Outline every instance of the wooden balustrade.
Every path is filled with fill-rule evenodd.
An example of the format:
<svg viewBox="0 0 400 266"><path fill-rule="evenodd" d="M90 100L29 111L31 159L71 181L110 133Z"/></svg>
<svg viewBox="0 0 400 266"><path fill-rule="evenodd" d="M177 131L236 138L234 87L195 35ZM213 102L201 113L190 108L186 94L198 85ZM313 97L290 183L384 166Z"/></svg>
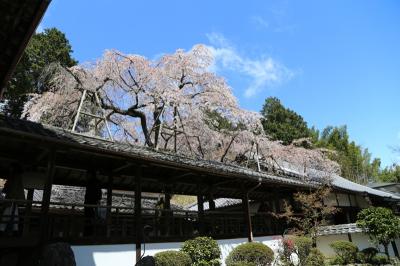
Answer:
<svg viewBox="0 0 400 266"><path fill-rule="evenodd" d="M70 203L50 202L50 209L47 215L46 235L49 240L56 241L67 241L73 244L106 243L133 243L136 236L134 212L134 208L130 207L94 205ZM142 208L141 213L144 240L148 242L181 241L200 235L200 227L198 213L194 211L180 210L166 210L146 208ZM18 207L18 212L13 215L0 215L0 225L10 223L19 225L17 231L0 232L4 236L0 242L4 239L17 238L23 239L29 237L33 239L41 234L41 202L21 200L0 200L1 209L14 204ZM217 238L245 237L245 222L242 212L210 211L205 211L203 219L204 234ZM261 213L252 217L253 227L256 235L269 235L278 233L279 229L278 221L270 215ZM96 208L97 217L85 217L84 208ZM8 229L12 228L11 224Z"/></svg>

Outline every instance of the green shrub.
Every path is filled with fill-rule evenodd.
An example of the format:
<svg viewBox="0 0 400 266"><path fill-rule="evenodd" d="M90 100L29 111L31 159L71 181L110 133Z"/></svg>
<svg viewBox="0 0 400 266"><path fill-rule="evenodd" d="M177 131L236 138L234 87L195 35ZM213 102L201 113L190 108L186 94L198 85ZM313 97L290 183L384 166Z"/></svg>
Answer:
<svg viewBox="0 0 400 266"><path fill-rule="evenodd" d="M377 254L372 258L371 263L374 265L385 265L390 263L390 261L386 254Z"/></svg>
<svg viewBox="0 0 400 266"><path fill-rule="evenodd" d="M340 256L336 256L332 258L329 262L330 265L344 265L346 264L343 258L339 257Z"/></svg>
<svg viewBox="0 0 400 266"><path fill-rule="evenodd" d="M307 237L301 236L294 238L294 251L298 257L299 262L298 265L300 266L307 265L305 262L310 253L310 252L312 248L312 239Z"/></svg>
<svg viewBox="0 0 400 266"><path fill-rule="evenodd" d="M210 237L197 237L197 238L190 240L185 241L182 246L181 250L189 255L191 259L194 266L220 266L220 261L221 251L216 241Z"/></svg>
<svg viewBox="0 0 400 266"><path fill-rule="evenodd" d="M136 265L137 266L155 266L155 261L154 257L150 256L146 256L142 258Z"/></svg>
<svg viewBox="0 0 400 266"><path fill-rule="evenodd" d="M376 248L371 247L364 249L357 253L357 261L361 263L370 263L372 262L372 258L378 253L378 250Z"/></svg>
<svg viewBox="0 0 400 266"><path fill-rule="evenodd" d="M192 261L189 255L181 251L164 251L162 252L156 253L154 257L156 266L190 266L192 265Z"/></svg>
<svg viewBox="0 0 400 266"><path fill-rule="evenodd" d="M341 264L347 264L354 263L356 260L358 249L356 245L348 241L344 241L340 240L341 241L336 241L330 244L330 245L333 249L338 257L341 259L338 259L344 263Z"/></svg>
<svg viewBox="0 0 400 266"><path fill-rule="evenodd" d="M312 248L309 253L309 254L305 260L303 265L310 266L321 266L325 265L325 258L321 251L315 248Z"/></svg>
<svg viewBox="0 0 400 266"><path fill-rule="evenodd" d="M271 264L274 258L274 254L272 250L267 246L261 243L253 242L245 243L238 246L231 251L228 256L225 262L227 266L232 266L239 262L241 263L246 262L254 263L257 266L266 266Z"/></svg>
<svg viewBox="0 0 400 266"><path fill-rule="evenodd" d="M391 265L396 266L400 266L400 259L396 257L392 257L391 259L390 257L390 261Z"/></svg>
<svg viewBox="0 0 400 266"><path fill-rule="evenodd" d="M251 262L246 262L240 261L242 262L235 262L230 265L232 266L257 266L255 263Z"/></svg>

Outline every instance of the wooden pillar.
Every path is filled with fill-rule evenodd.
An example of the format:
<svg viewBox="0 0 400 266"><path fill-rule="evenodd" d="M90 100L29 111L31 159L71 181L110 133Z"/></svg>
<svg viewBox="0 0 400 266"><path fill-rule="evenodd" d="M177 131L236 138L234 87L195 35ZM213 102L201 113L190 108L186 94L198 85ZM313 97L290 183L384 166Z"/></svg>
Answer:
<svg viewBox="0 0 400 266"><path fill-rule="evenodd" d="M280 212L279 199L278 194L276 189L273 193L272 206L273 213L278 214ZM278 221L280 221L276 218L273 218L272 220L273 224L272 226L273 234L278 234Z"/></svg>
<svg viewBox="0 0 400 266"><path fill-rule="evenodd" d="M244 211L245 229L246 235L248 239L248 242L252 242L253 240L253 234L252 230L251 217L249 209L249 202L248 193L244 193L244 195L242 201L243 211Z"/></svg>
<svg viewBox="0 0 400 266"><path fill-rule="evenodd" d="M143 235L142 218L141 207L141 183L142 171L141 166L136 167L135 180L135 199L134 206L135 226L136 238L135 242L136 246L136 263L138 263L141 257L141 247Z"/></svg>
<svg viewBox="0 0 400 266"><path fill-rule="evenodd" d="M210 193L209 196L208 200L209 202L209 209L210 211L214 211L215 209L215 204L214 197L212 193Z"/></svg>
<svg viewBox="0 0 400 266"><path fill-rule="evenodd" d="M200 235L204 235L204 201L204 197L202 194L200 189L199 188L197 197L198 209L198 223L199 231Z"/></svg>
<svg viewBox="0 0 400 266"><path fill-rule="evenodd" d="M171 190L170 186L167 185L165 188L165 194L164 211L164 215L163 216L165 217L164 222L164 226L166 234L168 237L170 234L170 228L171 220L173 219L171 211Z"/></svg>
<svg viewBox="0 0 400 266"><path fill-rule="evenodd" d="M27 198L28 202L26 206L24 223L23 232L23 234L24 236L28 234L30 230L30 218L32 206L33 197L34 193L34 189L30 188L29 190L28 188Z"/></svg>
<svg viewBox="0 0 400 266"><path fill-rule="evenodd" d="M51 193L53 181L55 170L55 158L56 154L54 150L53 150L49 153L47 169L47 174L44 186L43 194L42 198L41 215L41 240L42 242L46 242L48 238L49 222L48 216L50 203Z"/></svg>
<svg viewBox="0 0 400 266"><path fill-rule="evenodd" d="M107 232L107 237L110 237L111 235L111 231L112 219L111 215L112 199L112 188L113 182L111 173L108 177L107 192L107 200L106 198L107 204L106 202L107 208L106 216Z"/></svg>
<svg viewBox="0 0 400 266"><path fill-rule="evenodd" d="M392 246L394 253L397 258L399 258L399 252L397 248L397 246L395 242L396 241L391 241Z"/></svg>

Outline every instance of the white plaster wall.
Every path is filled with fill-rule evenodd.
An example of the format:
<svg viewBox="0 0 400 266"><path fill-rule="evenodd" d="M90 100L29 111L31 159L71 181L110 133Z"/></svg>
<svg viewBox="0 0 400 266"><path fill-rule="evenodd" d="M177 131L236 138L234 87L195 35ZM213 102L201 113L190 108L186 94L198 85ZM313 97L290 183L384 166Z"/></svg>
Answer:
<svg viewBox="0 0 400 266"><path fill-rule="evenodd" d="M132 266L136 263L135 261L136 253L134 244L122 244L118 245L102 245L80 246L71 246L74 253L77 266ZM170 243L151 243L146 245L146 249L145 256L150 255L152 256L159 252L169 250L179 250L183 242L172 242ZM247 238L240 238L238 239L233 239L217 240L218 243L221 249L223 266L226 258L231 250L240 244L247 242ZM269 236L267 237L257 237L253 240L268 245L275 253L279 246L280 236ZM142 247L142 253L143 251L143 245Z"/></svg>
<svg viewBox="0 0 400 266"><path fill-rule="evenodd" d="M346 234L341 234L343 235L331 235L321 236L317 238L317 247L325 256L330 257L336 255L330 246L331 243L335 241L342 240L348 241L348 238Z"/></svg>
<svg viewBox="0 0 400 266"><path fill-rule="evenodd" d="M348 237L347 234L342 234L338 235L332 235L322 236L318 237L317 242L317 246L325 256L331 257L335 255L335 254L331 247L330 246L331 243L335 241L342 240L348 241ZM376 247L371 242L368 236L368 235L361 233L353 233L355 234L351 234L352 242L358 246L359 250L361 250L370 247ZM389 252L390 256L394 256L394 253L393 248L391 244L389 244ZM395 241L398 249L400 248L400 238ZM379 249L383 252L385 251L384 250L383 246L379 246Z"/></svg>

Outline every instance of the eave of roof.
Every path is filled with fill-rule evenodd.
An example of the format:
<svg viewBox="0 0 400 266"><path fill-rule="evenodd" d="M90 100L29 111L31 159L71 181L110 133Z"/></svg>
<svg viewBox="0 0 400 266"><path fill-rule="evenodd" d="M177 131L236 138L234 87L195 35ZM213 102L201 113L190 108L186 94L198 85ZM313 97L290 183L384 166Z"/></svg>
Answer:
<svg viewBox="0 0 400 266"><path fill-rule="evenodd" d="M87 150L102 154L108 154L119 157L122 157L154 163L161 165L171 166L189 169L201 173L207 173L224 176L249 179L258 182L272 183L290 186L303 187L314 187L316 183L308 183L303 181L256 171L240 166L213 161L186 157L171 153L154 150L146 147L116 142L112 142L102 139L86 136L81 134L71 133L70 131L52 126L36 123L24 120L14 119L0 115L0 133L9 138L13 137L23 138L26 140L30 139L38 143L51 143L63 146L73 147L78 149Z"/></svg>
<svg viewBox="0 0 400 266"><path fill-rule="evenodd" d="M45 12L51 0L3 0L0 4L0 51L0 98L3 93L4 89L24 51L29 41Z"/></svg>
<svg viewBox="0 0 400 266"><path fill-rule="evenodd" d="M251 180L258 182L276 184L294 187L314 187L318 186L317 177L323 174L316 170L309 173L311 175L316 177L309 180L302 180L255 171L241 166L196 158L191 158L163 151L158 151L146 147L110 141L102 139L74 133L67 130L56 127L33 122L25 120L15 119L0 115L0 134L10 138L14 137L28 139L35 141L35 143L49 143L63 146L72 147L82 150L86 150L103 155L106 154L122 158L127 158L135 160L167 166L177 167L194 171L200 174L210 174ZM353 182L337 175L332 174L332 184L335 188L358 193L365 193L380 197L387 199L400 200L400 197L390 193L370 188Z"/></svg>

